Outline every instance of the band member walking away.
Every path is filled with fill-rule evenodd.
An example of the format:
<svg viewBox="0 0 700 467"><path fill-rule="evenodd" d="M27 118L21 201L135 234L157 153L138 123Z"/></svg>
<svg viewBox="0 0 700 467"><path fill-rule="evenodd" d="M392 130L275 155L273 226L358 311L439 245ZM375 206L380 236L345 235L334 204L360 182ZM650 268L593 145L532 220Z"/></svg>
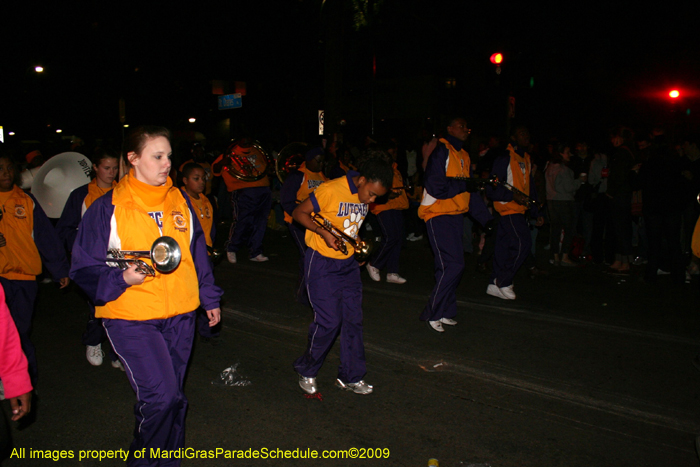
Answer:
<svg viewBox="0 0 700 467"><path fill-rule="evenodd" d="M309 329L307 350L293 364L299 376L299 385L305 393L314 394L318 391L316 377L338 335L341 339L340 362L336 387L359 394L370 394L374 388L363 380L366 370L362 323L362 284L360 274L360 266L353 256L353 248L348 246L346 254L339 249L340 241L334 234L315 223L311 214L320 215L338 231L356 240L362 223L368 211L368 205L391 188L393 174L390 166L384 161L376 158L365 161L359 172L350 171L346 176L324 183L293 211L293 219L307 229L305 240L308 247L305 254L305 271L308 296L314 311L314 320Z"/></svg>
<svg viewBox="0 0 700 467"><path fill-rule="evenodd" d="M281 190L281 204L284 210L284 217L292 238L300 251L299 270L299 284L296 295L296 300L303 305L310 305L307 295L304 274L304 260L307 247L305 240L306 229L298 223L293 220L292 215L295 208L309 197L316 188L328 180L322 172L325 154L322 148L317 147L309 150L305 155L305 161L298 169L287 176Z"/></svg>
<svg viewBox="0 0 700 467"><path fill-rule="evenodd" d="M119 169L119 158L116 152L109 149L97 149L93 158L93 170L95 177L92 181L72 191L67 201L56 227L57 232L68 252L71 253L81 219L84 214L94 201L112 189L116 184L115 180ZM86 347L86 358L91 365L98 366L103 363L104 352L102 350L102 342L106 340L106 336L101 319L95 318L95 306L88 298L89 319L81 341ZM115 354L110 350L110 359L114 368L125 370Z"/></svg>
<svg viewBox="0 0 700 467"><path fill-rule="evenodd" d="M234 265L238 261L237 252L243 245L247 243L249 260L256 262L264 262L270 259L263 254L262 244L272 204L272 197L268 175L254 181L247 181L236 178L225 166L226 162L225 154L221 154L212 164L213 175L222 177L231 196L231 204L233 212L233 218L227 246L227 260ZM256 144L250 138L242 138L229 148L229 152L235 152L238 158L256 169L266 166L265 154L257 150Z"/></svg>
<svg viewBox="0 0 700 467"><path fill-rule="evenodd" d="M518 270L527 258L531 249L531 236L529 228L528 214L537 219L536 227L543 225L543 219L539 212L530 156L527 152L530 142L530 135L527 128L521 125L513 127L512 143L508 145L506 152L498 156L494 161L491 173L513 188L509 189L503 183L496 186L487 186L486 191L487 195L493 202L494 209L500 214L497 230L493 264L493 271L486 293L495 297L508 300L516 298L513 285L513 280Z"/></svg>
<svg viewBox="0 0 700 467"><path fill-rule="evenodd" d="M418 214L425 222L435 262L435 286L419 319L426 321L433 331L444 332L443 325L457 325L455 318L457 313L456 292L464 270L463 238L464 224L463 216L467 211L484 226L492 219L480 196L471 196L469 191L475 188L466 180L470 175L470 158L463 146L470 132L464 118L455 118L449 121L446 137L439 140L428 160L425 173L425 188Z"/></svg>
<svg viewBox="0 0 700 467"><path fill-rule="evenodd" d="M27 357L32 384L36 387L38 372L35 348L30 339L31 326L38 289L36 278L42 271L42 261L53 277L58 280L61 288L65 288L70 282L68 277L69 265L59 238L52 224L35 198L16 185L16 170L13 162L7 155L0 155L0 284L4 289L7 304L20 336L23 351Z"/></svg>
<svg viewBox="0 0 700 467"><path fill-rule="evenodd" d="M169 130L161 127L139 127L132 132L125 142L126 158L131 167L128 173L113 190L95 201L85 214L74 243L71 276L96 304L96 317L101 318L111 344L125 367L127 376L136 394L134 439L131 444L128 465L162 465L160 461L149 457L151 447L174 451L184 446L187 400L183 391L184 378L194 339L195 311L200 305L206 310L211 327L220 321L219 302L222 292L214 283L211 264L207 256L205 237L199 222L194 222L195 210L168 178L172 155ZM133 264L125 270L108 266L105 261L108 249L138 251L148 249L160 236L169 236L178 243L181 254L180 263L174 271L147 276ZM146 458L136 459L132 453L144 449Z"/></svg>
<svg viewBox="0 0 700 467"><path fill-rule="evenodd" d="M382 235L381 243L366 268L372 280L379 282L381 280L380 271L386 268L387 272L386 280L388 283L405 284L407 280L399 275L399 261L404 229L403 215L402 211L409 208L408 199L402 176L396 162L396 147L394 146L390 156L382 153L387 158L392 157L393 182L392 188L388 193L388 201L383 204L373 204L370 211L376 216Z"/></svg>

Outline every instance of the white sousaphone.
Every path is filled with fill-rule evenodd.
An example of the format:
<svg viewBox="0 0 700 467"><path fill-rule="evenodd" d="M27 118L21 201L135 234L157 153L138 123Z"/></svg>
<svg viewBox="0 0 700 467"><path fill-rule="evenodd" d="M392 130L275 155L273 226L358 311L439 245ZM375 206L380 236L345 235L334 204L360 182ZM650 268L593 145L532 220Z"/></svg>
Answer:
<svg viewBox="0 0 700 467"><path fill-rule="evenodd" d="M40 167L32 182L31 191L49 218L60 218L65 205L71 192L75 189L90 182L90 174L92 170L92 164L87 157L76 152L64 152L51 158Z"/></svg>

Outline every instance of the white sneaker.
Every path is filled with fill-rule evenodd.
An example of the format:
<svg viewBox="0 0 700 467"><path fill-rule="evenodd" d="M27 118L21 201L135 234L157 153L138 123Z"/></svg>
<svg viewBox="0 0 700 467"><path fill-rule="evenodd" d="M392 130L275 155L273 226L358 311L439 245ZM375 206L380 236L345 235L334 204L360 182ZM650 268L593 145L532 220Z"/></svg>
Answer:
<svg viewBox="0 0 700 467"><path fill-rule="evenodd" d="M489 295L499 298L504 299L508 299L502 293L500 288L496 287L498 286L494 284L489 284L486 293Z"/></svg>
<svg viewBox="0 0 700 467"><path fill-rule="evenodd" d="M114 360L116 361L111 361L112 368L119 369L123 372L125 372L125 369L120 360Z"/></svg>
<svg viewBox="0 0 700 467"><path fill-rule="evenodd" d="M447 318L441 318L440 321L442 324L447 325L453 326L457 324L457 321L453 319Z"/></svg>
<svg viewBox="0 0 700 467"><path fill-rule="evenodd" d="M256 256L257 257L250 258L250 261L257 262L265 262L269 260L269 258L265 256L262 253Z"/></svg>
<svg viewBox="0 0 700 467"><path fill-rule="evenodd" d="M506 287L499 288L499 289L503 296L507 299L513 300L516 299L516 295L513 289L514 289L514 287L512 283L510 286Z"/></svg>
<svg viewBox="0 0 700 467"><path fill-rule="evenodd" d="M431 328L435 331L440 333L444 332L444 329L440 320L437 321L429 321L427 322L430 327Z"/></svg>
<svg viewBox="0 0 700 467"><path fill-rule="evenodd" d="M407 280L396 273L391 273L387 274L386 280L388 283L403 284L407 282Z"/></svg>
<svg viewBox="0 0 700 467"><path fill-rule="evenodd" d="M406 240L410 241L414 241L415 237L414 233L410 233L406 238Z"/></svg>
<svg viewBox="0 0 700 467"><path fill-rule="evenodd" d="M369 275L373 281L377 282L381 281L380 273L378 269L374 267L368 262L366 266L367 272L368 270Z"/></svg>
<svg viewBox="0 0 700 467"><path fill-rule="evenodd" d="M237 257L236 252L232 252L230 251L228 252L227 253L227 258L230 264L235 264L237 263Z"/></svg>
<svg viewBox="0 0 700 467"><path fill-rule="evenodd" d="M415 236L411 239L408 240L412 241L419 241L423 239L423 235L419 235L421 236Z"/></svg>
<svg viewBox="0 0 700 467"><path fill-rule="evenodd" d="M100 366L103 362L104 353L101 348L101 344L94 346L86 346L86 356L89 363L94 366Z"/></svg>

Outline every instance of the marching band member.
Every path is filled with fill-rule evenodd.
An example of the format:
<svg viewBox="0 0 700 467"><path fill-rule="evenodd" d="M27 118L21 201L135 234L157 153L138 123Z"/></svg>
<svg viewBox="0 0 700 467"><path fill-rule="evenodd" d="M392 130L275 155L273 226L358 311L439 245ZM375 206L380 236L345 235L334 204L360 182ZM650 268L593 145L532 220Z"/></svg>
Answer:
<svg viewBox="0 0 700 467"><path fill-rule="evenodd" d="M378 249L366 266L371 279L377 282L381 280L380 271L386 267L387 271L386 281L390 283L404 284L407 280L399 275L399 259L403 236L403 215L402 210L408 209L409 203L402 177L396 162L396 148L394 145L392 156L393 181L392 188L388 194L388 202L384 204L375 204L371 205L371 211L376 217L382 233L382 239Z"/></svg>
<svg viewBox="0 0 700 467"><path fill-rule="evenodd" d="M16 171L13 162L8 156L2 155L0 159L0 204L2 216L0 220L0 284L4 288L7 304L20 336L23 350L28 360L30 376L35 387L38 372L35 349L30 339L30 330L38 288L36 278L42 271L42 261L53 277L58 279L61 288L65 288L70 282L68 275L69 265L59 238L52 224L35 198L18 187L15 182Z"/></svg>
<svg viewBox="0 0 700 467"><path fill-rule="evenodd" d="M272 203L272 198L269 179L267 175L256 181L243 181L236 178L224 169L225 159L223 153L213 162L212 169L214 176L221 176L231 196L231 203L233 211L233 220L229 234L227 249L227 257L229 262L233 264L237 263L237 251L247 242L249 259L255 262L264 262L270 259L263 254L262 244ZM253 145L252 139L243 138L236 147L241 153L240 157L247 158L255 167L259 167L266 162L259 159L264 156L251 152L250 156L245 155Z"/></svg>
<svg viewBox="0 0 700 467"><path fill-rule="evenodd" d="M206 189L207 177L206 169L201 166L197 163L190 162L181 167L183 186L181 189L188 197L194 208L195 217L198 219L204 232L207 248L213 250L213 244L216 234L216 229L213 220L213 206L205 194ZM197 330L200 336L205 339L218 338L220 334L220 326L217 325L215 329L209 326L209 320L204 309L200 307L197 311Z"/></svg>
<svg viewBox="0 0 700 467"><path fill-rule="evenodd" d="M293 219L307 229L305 239L308 248L305 254L305 271L308 297L314 312L314 320L309 329L307 350L293 364L299 376L299 385L305 393L314 394L318 391L316 377L337 336L341 336L340 363L336 387L359 394L370 394L374 388L363 380L366 370L362 325L362 285L359 266L353 255L353 248L349 247L346 255L339 250L338 240L332 233L316 224L312 218L312 213L319 214L337 229L356 239L362 223L368 211L368 204L386 193L392 182L392 169L386 162L375 158L364 163L359 173L351 170L346 176L324 183L293 211Z"/></svg>
<svg viewBox="0 0 700 467"><path fill-rule="evenodd" d="M469 190L474 189L464 180L456 180L448 177L470 177L470 155L462 148L470 132L464 118L453 118L447 127L448 135L437 143L427 162L424 180L425 187L422 201L418 211L419 217L425 221L430 244L434 254L435 286L419 319L427 322L431 329L437 332L444 332L443 325L457 325L455 318L457 312L456 291L464 271L463 236L464 224L463 217L466 212L470 212L475 219L485 226L491 217L480 196L471 196Z"/></svg>
<svg viewBox="0 0 700 467"><path fill-rule="evenodd" d="M495 187L488 185L485 192L493 202L494 209L500 214L497 230L493 264L493 270L487 290L487 294L503 299L515 299L516 295L513 289L513 278L531 250L531 236L527 216L528 210L532 216L537 218L536 226L542 226L543 220L536 205L537 199L530 156L526 151L530 143L530 135L527 128L521 125L513 128L512 143L508 145L506 152L498 156L494 161L491 174L508 183L521 193L512 191L501 185ZM529 200L534 200L532 207L528 208Z"/></svg>
<svg viewBox="0 0 700 467"><path fill-rule="evenodd" d="M300 252L299 269L299 283L296 296L299 303L309 305L304 277L304 259L307 246L305 242L306 229L298 223L293 220L292 215L295 208L309 197L316 188L328 180L322 172L324 157L323 148L317 147L309 150L305 156L305 162L294 172L287 176L281 190L281 198L280 202L284 210L284 217L291 235Z"/></svg>
<svg viewBox="0 0 700 467"><path fill-rule="evenodd" d="M161 465L159 460L149 458L150 448L176 450L184 446L184 428L187 400L183 392L184 378L194 339L195 311L200 305L207 311L210 326L216 325L220 319L219 302L222 292L214 283L211 265L208 259L204 233L199 222L194 222L195 210L169 178L172 154L169 131L161 127L139 127L132 132L125 143L126 156L131 169L113 190L95 201L85 213L74 245L71 275L96 304L96 317L101 318L111 344L122 362L137 399L134 409L136 424L128 465ZM164 235L172 237L181 248L181 262L173 272L148 278L132 264L125 270L109 267L105 261L108 248L130 251L148 249L155 239ZM146 458L137 460L132 453L145 448Z"/></svg>
<svg viewBox="0 0 700 467"><path fill-rule="evenodd" d="M116 184L115 178L118 174L119 166L118 155L114 151L107 149L98 149L93 158L93 170L95 177L92 181L72 191L67 201L56 227L57 232L68 252L71 253L81 219L85 212L95 200L111 190ZM88 300L89 312L89 319L81 341L86 347L86 358L91 365L98 366L102 364L104 353L101 346L106 337L101 319L95 318L95 311L94 304ZM124 369L116 355L110 351L110 357L114 368Z"/></svg>

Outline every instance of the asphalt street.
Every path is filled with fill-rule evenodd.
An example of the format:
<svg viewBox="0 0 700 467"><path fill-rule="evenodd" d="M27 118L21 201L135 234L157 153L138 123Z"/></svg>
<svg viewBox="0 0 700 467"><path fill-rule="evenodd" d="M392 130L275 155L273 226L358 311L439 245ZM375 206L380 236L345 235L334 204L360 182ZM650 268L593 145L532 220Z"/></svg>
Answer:
<svg viewBox="0 0 700 467"><path fill-rule="evenodd" d="M215 342L196 341L185 389L189 400L186 446L200 451L288 452L299 455L315 450L320 455L349 456L353 453L366 458L315 459L225 459L185 459L185 466L256 465L426 466L430 458L438 459L441 467L475 464L499 466L698 466L694 439L700 432L700 373L691 362L700 349L698 304L700 280L680 287L662 275L654 286L641 282L641 268L625 279L603 274L601 265L559 269L548 264L541 237L537 258L550 275L531 278L524 270L515 279L516 301L505 301L485 295L488 277L475 271L475 258L470 255L458 293L458 324L439 335L417 319L433 286L433 260L426 240L408 243L401 254L401 274L409 280L403 285L373 282L364 270L364 324L368 371L365 379L376 387L373 395L359 396L333 387L339 358L337 342L318 377L322 399L307 399L299 388L291 362L304 351L311 311L293 301L297 277L297 252L286 232L269 231L265 240L266 263L252 263L241 251L238 264L221 263L215 270L217 283L225 289L222 337ZM128 449L131 438L135 397L124 374L106 363L99 367L89 366L80 339L86 320L86 307L74 290L65 292L50 284L41 286L33 332L40 368L36 422L19 432L13 428L14 445L26 451L71 451L74 459L8 459L2 466L65 465L125 465L120 459L78 460L79 451ZM223 370L237 364L237 376L250 385L231 387L214 384Z"/></svg>

